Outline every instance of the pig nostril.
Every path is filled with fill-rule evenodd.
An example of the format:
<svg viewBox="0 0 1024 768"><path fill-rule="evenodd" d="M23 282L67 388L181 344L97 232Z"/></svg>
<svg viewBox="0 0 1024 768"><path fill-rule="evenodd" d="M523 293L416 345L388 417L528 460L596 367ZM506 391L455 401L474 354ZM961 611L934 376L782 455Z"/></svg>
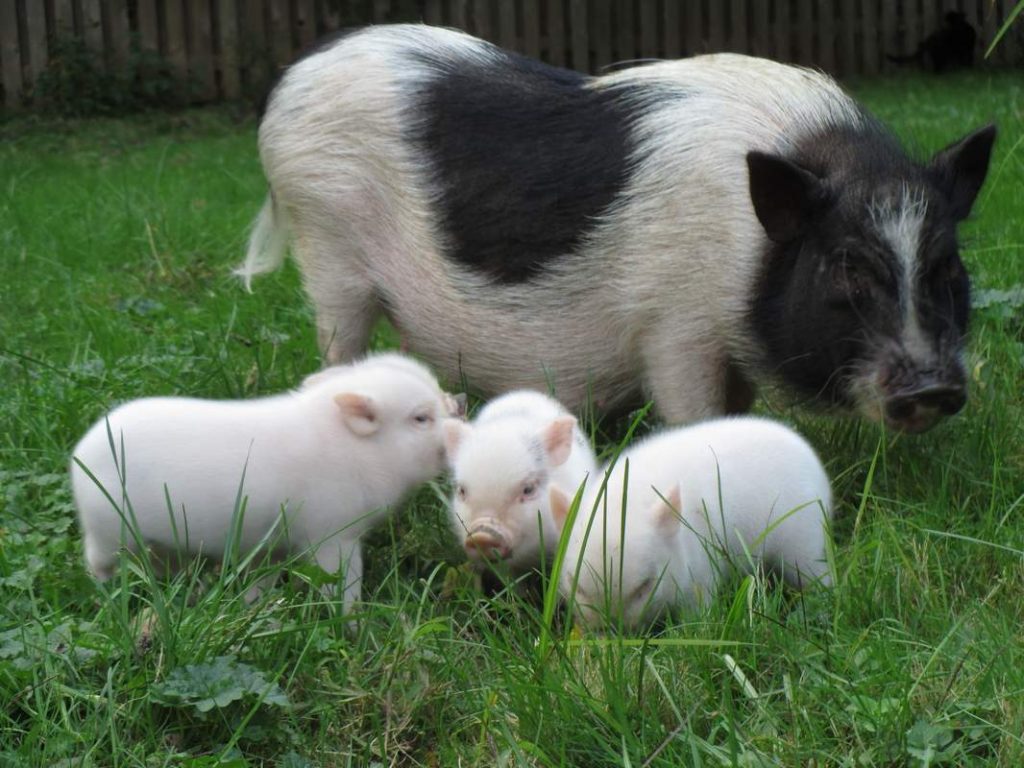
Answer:
<svg viewBox="0 0 1024 768"><path fill-rule="evenodd" d="M891 420L897 422L904 421L911 417L916 409L916 401L912 398L895 398L887 403L885 407L887 417Z"/></svg>

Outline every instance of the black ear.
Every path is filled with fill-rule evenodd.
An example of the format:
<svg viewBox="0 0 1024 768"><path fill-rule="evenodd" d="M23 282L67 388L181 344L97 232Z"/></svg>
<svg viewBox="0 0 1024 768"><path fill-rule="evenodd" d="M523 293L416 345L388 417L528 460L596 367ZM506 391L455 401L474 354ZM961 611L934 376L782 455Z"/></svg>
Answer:
<svg viewBox="0 0 1024 768"><path fill-rule="evenodd" d="M777 243L788 243L800 236L823 197L822 182L812 173L778 156L752 150L747 155L751 201L755 212L770 239Z"/></svg>
<svg viewBox="0 0 1024 768"><path fill-rule="evenodd" d="M995 125L990 124L940 151L933 158L930 166L950 200L954 217L958 221L967 217L976 197L986 178L991 152L997 133Z"/></svg>

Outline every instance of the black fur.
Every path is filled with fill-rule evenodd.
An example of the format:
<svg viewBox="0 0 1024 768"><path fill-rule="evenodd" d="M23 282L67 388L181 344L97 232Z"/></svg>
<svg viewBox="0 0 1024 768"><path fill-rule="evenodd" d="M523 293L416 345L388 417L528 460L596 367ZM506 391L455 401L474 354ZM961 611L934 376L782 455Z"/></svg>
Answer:
<svg viewBox="0 0 1024 768"><path fill-rule="evenodd" d="M927 378L962 387L962 375L955 357L968 326L969 283L957 250L956 225L966 215L985 176L995 131L989 126L937 154L929 165L914 164L880 125L871 122L866 130L836 130L808 138L792 157L781 159L752 152L748 158L753 205L771 240L750 312L751 327L765 348L767 364L786 382L809 399L850 406L849 377L860 364L878 357L881 342L900 338L902 327L900 264L866 215L874 196L898 193L904 183L928 200L917 273L919 319L925 337L938 340L943 371L919 371L898 355L885 362L884 386L893 396L912 389ZM774 196L761 193L772 188L783 191Z"/></svg>
<svg viewBox="0 0 1024 768"><path fill-rule="evenodd" d="M418 96L417 111L422 118L411 127L411 137L433 161L439 189L443 190L441 205L448 257L497 281L509 283L528 281L548 264L575 249L594 222L616 198L629 178L630 120L644 108L635 94L587 88L588 77L503 51L493 64L422 56L419 62L444 73Z"/></svg>
<svg viewBox="0 0 1024 768"><path fill-rule="evenodd" d="M945 14L945 25L929 35L923 40L914 53L908 56L888 55L888 59L896 63L920 63L930 66L937 74L956 68L968 68L973 67L975 42L978 35L963 13L952 11Z"/></svg>

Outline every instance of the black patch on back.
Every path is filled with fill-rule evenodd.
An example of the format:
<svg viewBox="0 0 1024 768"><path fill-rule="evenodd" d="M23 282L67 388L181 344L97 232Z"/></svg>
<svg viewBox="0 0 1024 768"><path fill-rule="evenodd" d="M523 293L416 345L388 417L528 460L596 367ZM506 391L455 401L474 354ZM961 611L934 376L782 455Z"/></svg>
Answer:
<svg viewBox="0 0 1024 768"><path fill-rule="evenodd" d="M510 283L528 281L554 260L573 251L598 217L605 212L627 182L631 149L630 126L633 118L643 113L646 98L636 90L588 89L586 76L503 51L492 62L432 56L429 52L416 52L417 66L425 66L442 73L417 95L414 110L422 118L410 128L411 138L433 162L436 182L442 193L439 207L450 258L495 280Z"/></svg>

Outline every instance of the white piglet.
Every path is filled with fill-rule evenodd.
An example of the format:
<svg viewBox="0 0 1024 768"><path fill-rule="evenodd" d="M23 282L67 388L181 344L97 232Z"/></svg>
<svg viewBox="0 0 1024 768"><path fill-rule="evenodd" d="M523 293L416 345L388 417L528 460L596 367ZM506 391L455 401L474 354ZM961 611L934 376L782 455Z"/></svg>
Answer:
<svg viewBox="0 0 1024 768"><path fill-rule="evenodd" d="M736 570L747 572L763 566L780 574L790 585L801 587L817 582L828 587L832 582L826 554L831 516L830 480L811 446L793 430L772 421L749 417L720 419L657 434L628 449L588 487L572 527L559 585L563 596L574 601L579 619L588 627L620 618L626 628L650 621L674 605L697 606L713 593L720 578ZM559 527L565 524L570 499L555 490L550 503Z"/></svg>
<svg viewBox="0 0 1024 768"><path fill-rule="evenodd" d="M573 416L559 402L534 390L517 390L497 398L482 409L472 424L454 421L445 425L445 441L455 489L450 508L452 526L472 561L503 562L512 572L522 572L540 565L545 555L549 564L558 540L558 530L552 517L549 502L551 489L573 496L588 476L595 476L598 467L594 453Z"/></svg>
<svg viewBox="0 0 1024 768"><path fill-rule="evenodd" d="M71 477L88 567L100 580L111 577L121 546L137 551L140 543L160 554L221 556L229 540L240 484L246 503L238 535L239 552L250 552L266 539L276 541L274 556L310 552L323 569L334 574L346 565L345 608L359 597L362 568L360 538L402 495L441 472L444 462L443 423L456 407L424 365L389 352L312 375L296 391L249 401L218 401L169 397L139 399L118 407L92 427L72 452Z"/></svg>

